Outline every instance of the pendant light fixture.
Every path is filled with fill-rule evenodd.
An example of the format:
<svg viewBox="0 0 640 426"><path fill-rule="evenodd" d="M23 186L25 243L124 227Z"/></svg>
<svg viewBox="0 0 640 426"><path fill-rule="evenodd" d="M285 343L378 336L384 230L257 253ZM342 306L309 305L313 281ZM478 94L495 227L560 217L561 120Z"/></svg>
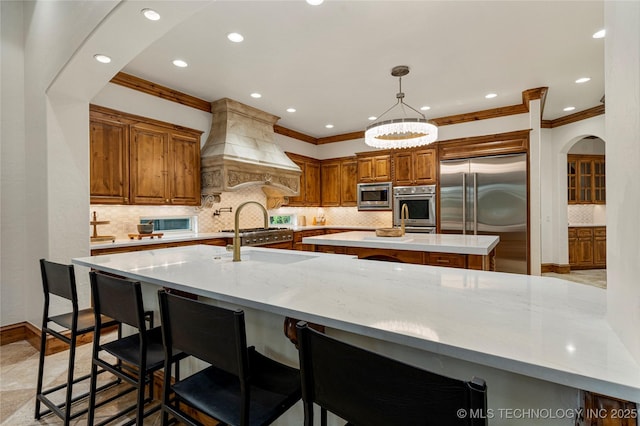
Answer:
<svg viewBox="0 0 640 426"><path fill-rule="evenodd" d="M404 65L393 67L391 75L399 78L399 91L396 96L397 100L396 104L377 117L376 121L367 127L365 131L365 143L370 146L377 148L406 148L430 144L437 140L437 127L427 121L425 115L420 112L403 101L404 95L402 91L401 83L402 77L409 73L409 67ZM384 116L396 107L402 108L403 117L380 121ZM419 115L418 118L406 117L405 110L405 106Z"/></svg>

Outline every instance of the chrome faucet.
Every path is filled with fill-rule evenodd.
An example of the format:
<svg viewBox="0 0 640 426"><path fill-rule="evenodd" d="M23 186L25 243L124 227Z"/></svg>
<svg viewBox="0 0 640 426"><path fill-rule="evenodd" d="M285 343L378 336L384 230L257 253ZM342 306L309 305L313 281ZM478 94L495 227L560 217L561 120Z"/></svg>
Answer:
<svg viewBox="0 0 640 426"><path fill-rule="evenodd" d="M239 217L240 213L244 206L250 204L254 204L258 206L262 209L264 216L264 228L268 228L269 224L268 213L265 207L261 204L255 201L247 201L238 206L235 213L234 227L233 250L233 261L237 262L241 261L240 252L239 222Z"/></svg>
<svg viewBox="0 0 640 426"><path fill-rule="evenodd" d="M408 205L405 202L402 206L401 213L401 234L405 236L405 220L409 219Z"/></svg>

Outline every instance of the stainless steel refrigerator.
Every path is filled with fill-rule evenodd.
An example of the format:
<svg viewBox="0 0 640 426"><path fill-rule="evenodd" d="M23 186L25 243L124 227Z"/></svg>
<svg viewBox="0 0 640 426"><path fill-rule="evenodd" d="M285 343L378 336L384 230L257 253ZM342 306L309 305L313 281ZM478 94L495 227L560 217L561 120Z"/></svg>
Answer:
<svg viewBox="0 0 640 426"><path fill-rule="evenodd" d="M526 274L529 272L528 257L528 233L527 158L526 154L515 154L457 160L445 160L440 163L440 229L442 233L450 233L486 235L499 235L500 241L496 249L496 271Z"/></svg>

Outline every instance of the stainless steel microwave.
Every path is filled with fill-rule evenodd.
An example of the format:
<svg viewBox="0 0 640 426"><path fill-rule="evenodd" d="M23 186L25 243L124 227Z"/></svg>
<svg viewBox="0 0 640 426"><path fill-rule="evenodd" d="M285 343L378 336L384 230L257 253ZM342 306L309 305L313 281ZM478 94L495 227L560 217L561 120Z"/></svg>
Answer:
<svg viewBox="0 0 640 426"><path fill-rule="evenodd" d="M392 210L392 182L378 182L376 183L361 183L357 185L357 202L358 210Z"/></svg>

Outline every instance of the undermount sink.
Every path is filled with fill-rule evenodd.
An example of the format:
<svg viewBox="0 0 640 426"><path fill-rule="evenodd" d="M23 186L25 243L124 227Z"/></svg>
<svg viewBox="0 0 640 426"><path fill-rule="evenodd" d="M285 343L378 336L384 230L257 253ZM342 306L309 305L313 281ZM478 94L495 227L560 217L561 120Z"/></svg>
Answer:
<svg viewBox="0 0 640 426"><path fill-rule="evenodd" d="M309 254L284 252L284 251L274 249L269 251L242 251L242 257L240 262L259 262L277 264L290 264L312 259L318 257L317 255ZM226 253L214 257L214 261L232 262L232 253Z"/></svg>

